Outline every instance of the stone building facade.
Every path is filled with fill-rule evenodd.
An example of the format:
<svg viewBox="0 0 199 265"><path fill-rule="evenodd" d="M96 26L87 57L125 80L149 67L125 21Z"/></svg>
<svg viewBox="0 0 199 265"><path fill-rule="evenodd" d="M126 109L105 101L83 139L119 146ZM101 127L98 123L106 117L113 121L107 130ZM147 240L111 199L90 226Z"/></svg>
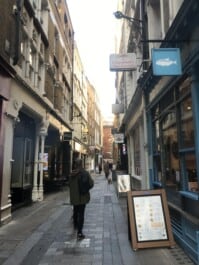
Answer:
<svg viewBox="0 0 199 265"><path fill-rule="evenodd" d="M4 1L0 3L1 12L0 23L5 25L0 40L0 50L1 64L0 75L2 80L1 85L1 166L0 185L1 205L0 220L1 224L8 222L11 217L12 210L21 205L34 201L43 200L44 190L53 179L62 179L70 170L68 160L70 153L70 147L68 143L62 141L63 134L71 131L70 118L70 107L72 86L73 30L68 11L64 1L57 2L51 1Z"/></svg>
<svg viewBox="0 0 199 265"><path fill-rule="evenodd" d="M74 31L69 11L65 0L56 1L52 0L13 0L9 1L1 0L0 5L1 12L0 23L3 25L0 40L0 142L0 225L8 222L12 217L12 211L31 202L42 201L46 192L67 182L78 149L79 155L83 158L86 166L88 158L88 113L87 109L88 103L88 81L86 77L82 78L83 67L74 40ZM97 102L93 101L94 105L97 109Z"/></svg>
<svg viewBox="0 0 199 265"><path fill-rule="evenodd" d="M197 37L199 26L199 21L196 14L199 10L199 3L195 1L186 1L178 0L174 1L158 0L119 1L119 11L126 15L119 23L121 31L118 37L117 53L135 53L137 69L131 71L116 73L117 93L125 107L125 114L120 114L117 120L117 128L125 134L128 154L128 172L131 176L133 188L138 190L147 189L165 189L169 207L173 232L176 240L185 250L195 263L199 264L199 218L198 212L199 202L199 180L198 176L199 166L199 159L198 155L199 143L198 131L199 126L198 111L199 102L198 91L199 84L198 79L198 66L199 56ZM153 51L158 48L163 51L179 50L182 70L179 74L158 74L154 71ZM166 62L170 59L167 55Z"/></svg>

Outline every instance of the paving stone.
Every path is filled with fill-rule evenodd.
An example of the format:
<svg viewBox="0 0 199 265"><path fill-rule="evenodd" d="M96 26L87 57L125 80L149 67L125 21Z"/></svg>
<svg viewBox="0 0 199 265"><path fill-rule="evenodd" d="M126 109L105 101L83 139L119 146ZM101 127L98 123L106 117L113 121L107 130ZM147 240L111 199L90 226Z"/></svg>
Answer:
<svg viewBox="0 0 199 265"><path fill-rule="evenodd" d="M185 264L191 265L194 263L189 263L190 259L182 255L183 251L179 248L175 250L161 249L148 249L134 252L128 239L128 234L126 202L126 198L117 198L116 191L114 185L108 185L104 176L96 176L95 181L95 185L91 192L91 198L90 203L86 206L84 231L86 235L85 239L81 241L77 241L76 236L76 232L73 228L71 217L72 215L72 208L67 202L68 191L56 194L50 195L46 201L33 205L31 212L31 208L21 210L16 216L16 221L0 230L0 264L7 265L67 265L130 265L160 265L181 265Z"/></svg>

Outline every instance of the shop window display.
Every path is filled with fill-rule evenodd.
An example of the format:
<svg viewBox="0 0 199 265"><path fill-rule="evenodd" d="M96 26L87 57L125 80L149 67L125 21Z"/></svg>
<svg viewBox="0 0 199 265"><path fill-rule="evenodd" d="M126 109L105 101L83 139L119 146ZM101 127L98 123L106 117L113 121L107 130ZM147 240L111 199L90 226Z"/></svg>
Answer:
<svg viewBox="0 0 199 265"><path fill-rule="evenodd" d="M183 159L181 159L182 166L185 170L185 174L187 182L187 187L188 191L195 192L199 192L197 177L196 164L195 153L194 144L195 146L194 139L194 129L192 113L192 106L191 97L187 97L180 105L180 114L181 119L180 126L181 137L180 138L180 146L179 150L181 155Z"/></svg>
<svg viewBox="0 0 199 265"><path fill-rule="evenodd" d="M163 185L168 191L172 191L173 196L178 191L182 190L197 193L199 192L198 181L196 166L194 130L191 95L189 79L186 79L182 86L168 92L155 107L152 112L153 126L153 145L154 177L154 181Z"/></svg>
<svg viewBox="0 0 199 265"><path fill-rule="evenodd" d="M156 120L154 123L153 134L154 138L153 136L154 155L154 159L155 173L155 181L160 182L162 182L162 173L161 166L160 149L160 135L159 120Z"/></svg>
<svg viewBox="0 0 199 265"><path fill-rule="evenodd" d="M164 155L163 164L163 168L165 176L165 182L166 186L174 189L177 190L180 188L180 168L178 150L177 130L176 117L175 111L174 109L169 111L172 111L166 115L162 122L162 127L163 149L163 157Z"/></svg>

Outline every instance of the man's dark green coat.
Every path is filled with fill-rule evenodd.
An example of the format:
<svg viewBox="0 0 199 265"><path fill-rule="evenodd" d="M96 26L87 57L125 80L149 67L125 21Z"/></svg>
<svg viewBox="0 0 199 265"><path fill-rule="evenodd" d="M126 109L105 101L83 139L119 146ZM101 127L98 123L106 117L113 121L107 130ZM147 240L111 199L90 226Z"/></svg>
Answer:
<svg viewBox="0 0 199 265"><path fill-rule="evenodd" d="M71 174L69 178L70 196L70 203L73 205L78 205L87 204L90 200L90 192L88 192L84 194L80 194L79 189L79 180L80 174L88 174L89 180L90 185L93 186L94 184L94 182L90 175L86 170L82 169L81 170L77 169L79 170L74 170Z"/></svg>

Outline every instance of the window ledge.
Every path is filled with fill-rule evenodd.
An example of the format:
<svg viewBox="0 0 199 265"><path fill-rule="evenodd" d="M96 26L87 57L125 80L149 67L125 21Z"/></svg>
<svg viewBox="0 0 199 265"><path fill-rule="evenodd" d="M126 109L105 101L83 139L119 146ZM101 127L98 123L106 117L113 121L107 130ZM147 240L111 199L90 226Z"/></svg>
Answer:
<svg viewBox="0 0 199 265"><path fill-rule="evenodd" d="M131 177L137 180L141 181L141 177L142 176L134 175Z"/></svg>
<svg viewBox="0 0 199 265"><path fill-rule="evenodd" d="M198 201L199 199L199 194L191 192L185 191L181 191L179 192L182 196Z"/></svg>

